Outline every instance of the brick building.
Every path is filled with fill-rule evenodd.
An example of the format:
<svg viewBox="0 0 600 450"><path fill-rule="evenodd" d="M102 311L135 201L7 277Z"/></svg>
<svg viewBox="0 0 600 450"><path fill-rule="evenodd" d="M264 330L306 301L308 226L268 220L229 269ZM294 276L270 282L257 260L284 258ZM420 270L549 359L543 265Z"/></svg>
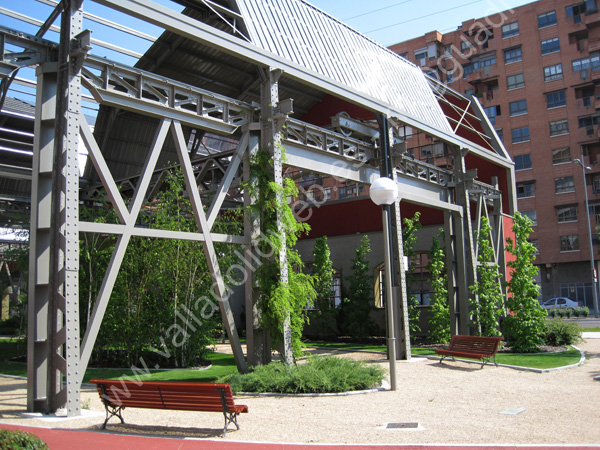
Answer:
<svg viewBox="0 0 600 450"><path fill-rule="evenodd" d="M600 17L595 0L576 2L572 0L540 0L484 18L466 21L455 31L443 34L435 30L417 38L391 46L392 50L402 55L445 83L450 89L476 97L482 105L497 133L515 162L518 209L534 221L532 241L538 248L536 263L539 267L543 299L561 295L583 301L588 307L593 308L588 226L584 190L587 189L596 263L599 259L596 226L600 225L600 187L599 140L600 76ZM413 146L415 158L431 160L440 165L446 164L443 148L435 152L435 145ZM583 160L584 167L575 160Z"/></svg>

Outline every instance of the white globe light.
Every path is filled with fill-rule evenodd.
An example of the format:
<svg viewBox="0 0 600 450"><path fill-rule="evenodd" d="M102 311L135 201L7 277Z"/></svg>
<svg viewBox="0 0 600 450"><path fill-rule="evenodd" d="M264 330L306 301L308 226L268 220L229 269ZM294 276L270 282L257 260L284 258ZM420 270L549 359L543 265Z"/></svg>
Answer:
<svg viewBox="0 0 600 450"><path fill-rule="evenodd" d="M378 205L390 205L394 203L398 197L398 190L396 182L389 178L385 177L381 177L372 183L370 189L370 196L373 202Z"/></svg>

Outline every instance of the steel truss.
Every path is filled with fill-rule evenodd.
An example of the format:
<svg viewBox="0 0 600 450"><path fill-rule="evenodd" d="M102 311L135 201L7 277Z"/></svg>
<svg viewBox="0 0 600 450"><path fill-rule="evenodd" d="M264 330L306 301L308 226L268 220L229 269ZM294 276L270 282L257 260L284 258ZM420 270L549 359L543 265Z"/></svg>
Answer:
<svg viewBox="0 0 600 450"><path fill-rule="evenodd" d="M282 67L289 70L293 77L324 87L315 75L285 64L220 34L215 37L215 45L263 65L260 108L134 68L87 55L89 36L81 28L81 1L65 1L60 45L0 27L1 52L0 77L4 85L18 67L36 65L38 74L31 206L28 371L28 410L49 413L66 406L68 416L80 414L80 385L125 252L132 236L194 240L202 242L214 284L214 290L239 370L244 370L246 365L214 246L216 242L242 244L250 257L260 224L247 217L243 236L219 234L211 231L230 189L249 179L249 166L244 162L260 146L270 149L276 162L273 180L281 183L282 164L278 141L287 151L287 165L367 184L379 176L380 149L360 140L295 120L281 113L277 86ZM471 218L471 202L477 203L477 220L491 211L497 259L501 259L502 228L500 192L496 187L478 183L464 165L464 141L439 133L454 149L455 169L454 173L401 155L395 157L392 175L401 186L402 197L393 207L393 230L397 271L403 274L400 200L420 204L444 210L453 332L468 332L468 287L475 277L476 255ZM141 175L120 182L129 186L133 200L127 208L117 181L112 176L81 110L81 86L86 86L98 103L161 118ZM173 139L199 231L188 233L143 228L137 225L142 206L161 178L154 169L168 135ZM80 342L78 302L78 245L80 232L109 233L119 237L84 337ZM109 199L118 215L119 225L99 224L79 220L79 180L76 143L81 137ZM183 134L183 126L238 138L237 150L192 163ZM268 337L260 335L251 281L246 284L247 319L249 363L264 359ZM169 30L194 39L210 42L210 30L180 16L164 16ZM401 275L394 286L401 297L397 308L402 322L403 358L410 358L405 281ZM147 9L143 0L130 3L131 11L112 0L101 0L102 4L128 12L151 22L161 23L158 16ZM204 177L212 171L219 183L211 204L205 205L200 194L209 188ZM360 103L361 98L339 86L324 86L325 90ZM17 54L5 51L6 42L25 49ZM280 267L287 267L285 254L279 254ZM364 106L373 107L373 100L364 100ZM289 360L289 341L283 355ZM243 193L246 206L253 200Z"/></svg>

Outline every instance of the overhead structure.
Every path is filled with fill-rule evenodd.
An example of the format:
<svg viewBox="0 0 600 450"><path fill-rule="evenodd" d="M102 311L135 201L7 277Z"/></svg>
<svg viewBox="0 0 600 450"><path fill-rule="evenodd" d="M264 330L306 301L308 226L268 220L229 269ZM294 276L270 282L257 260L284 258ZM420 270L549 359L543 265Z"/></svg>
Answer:
<svg viewBox="0 0 600 450"><path fill-rule="evenodd" d="M54 8L35 34L0 27L2 103L6 100L18 69L29 65L37 71L32 165L20 168L24 177L30 169L31 189L12 193L31 200L28 374L28 409L50 413L65 406L69 416L80 414L80 386L127 246L133 236L202 241L213 281L211 300L218 304L239 370L270 358L268 339L262 332L250 283L246 289L246 324L248 351L244 356L214 244L219 242L243 245L248 256L254 252L260 225L248 219L242 235L215 233L212 226L221 210L243 202L247 206L253 201L239 186L249 175L248 156L259 147L271 149L275 163L273 181L281 183L284 166L369 184L383 174L398 182L400 197L391 208L392 284L398 297L395 323L399 358L410 358L401 220L402 201L444 211L453 332L468 332L468 286L473 282L477 261L472 228L482 214L493 217L497 256L501 260L502 214L512 214L515 202L513 165L475 98L467 98L426 77L419 68L303 0L178 0L169 7L146 0L93 0L106 8L105 18L85 12L90 0L40 0ZM143 228L138 221L141 207L160 187L164 172L175 163L182 168L198 231L187 233ZM87 330L79 330L78 295L78 241L80 232L107 233L119 237ZM97 23L113 24L112 9L165 30L157 39L139 36L152 44L133 66L94 53L97 47L110 48L90 38ZM91 223L79 219L79 204L103 189L120 219L117 225ZM412 136L421 135L443 150L447 163L443 168L411 157L409 129ZM20 180L11 168L0 166L4 193ZM99 107L93 130L84 113L82 101L94 101ZM60 37L54 40L45 35L60 15ZM81 144L88 155L85 167L79 167ZM285 254L278 255L281 268L287 267ZM389 145L389 155L380 151L385 140ZM287 161L281 159L280 145L286 150ZM284 344L283 355L287 360L290 348Z"/></svg>

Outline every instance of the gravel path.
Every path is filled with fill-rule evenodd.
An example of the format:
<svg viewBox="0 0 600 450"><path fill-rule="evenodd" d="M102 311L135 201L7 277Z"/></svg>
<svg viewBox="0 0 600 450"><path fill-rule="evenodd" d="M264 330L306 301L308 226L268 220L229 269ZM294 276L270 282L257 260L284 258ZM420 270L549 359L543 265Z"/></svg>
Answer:
<svg viewBox="0 0 600 450"><path fill-rule="evenodd" d="M586 352L589 359L583 366L544 373L535 373L500 367L487 366L480 370L478 365L459 362L439 363L414 357L412 362L400 362L397 367L398 390L355 395L310 397L272 396L238 396L235 402L248 405L250 412L240 417L241 430L228 433L226 439L240 441L306 443L406 444L600 444L600 382L593 379L600 374L600 339L591 339L577 346ZM128 424L122 425L114 418L107 428L112 432L218 438L223 425L221 414L188 412L127 409L123 415ZM53 421L23 417L26 400L26 386L23 380L0 377L0 422L77 429L99 429L104 419L104 409L94 388L84 388L82 403L97 414L93 417ZM366 353L348 353L341 355L360 359L375 359L387 369L388 365L379 355ZM419 427L410 429L386 428L387 423L417 423ZM519 414L503 413L511 410Z"/></svg>

